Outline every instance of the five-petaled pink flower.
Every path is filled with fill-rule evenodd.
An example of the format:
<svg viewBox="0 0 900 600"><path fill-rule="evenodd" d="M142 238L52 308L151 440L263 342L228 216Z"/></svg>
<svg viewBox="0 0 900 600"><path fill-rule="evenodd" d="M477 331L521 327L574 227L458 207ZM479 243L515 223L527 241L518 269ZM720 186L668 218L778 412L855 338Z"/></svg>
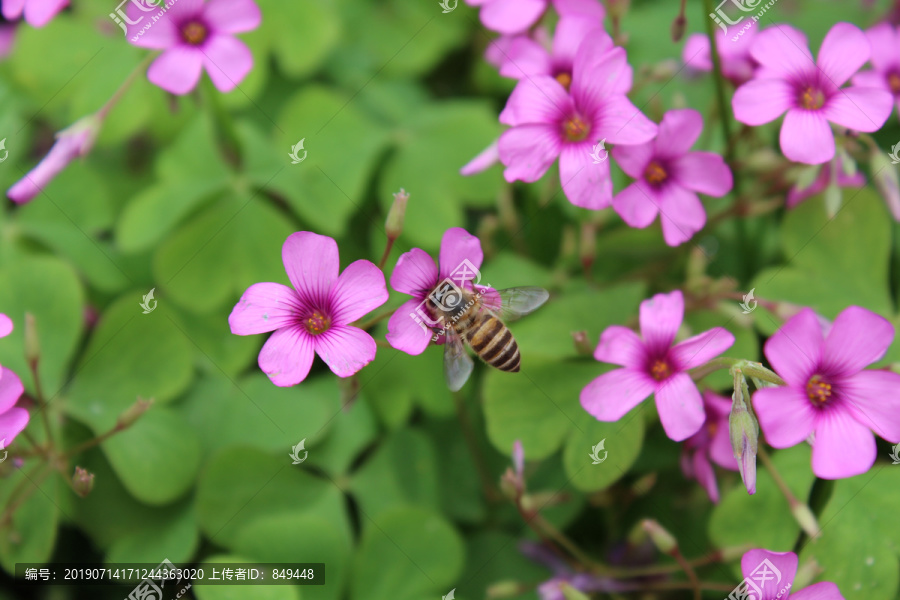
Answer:
<svg viewBox="0 0 900 600"><path fill-rule="evenodd" d="M423 353L434 333L425 326L420 305L441 281L453 277L454 285L470 282L477 274L473 272L461 273L460 265L464 265L467 272L470 267L479 269L484 257L479 239L460 228L450 228L443 235L439 257L439 266L435 265L434 260L423 250L416 247L400 256L390 279L392 289L413 297L398 308L390 318L386 338L392 347L412 355Z"/></svg>
<svg viewBox="0 0 900 600"><path fill-rule="evenodd" d="M560 15L580 14L602 19L606 12L598 0L465 0L468 5L481 7L480 14L481 23L487 28L508 35L516 34L524 31L536 23L544 13L551 3Z"/></svg>
<svg viewBox="0 0 900 600"><path fill-rule="evenodd" d="M872 51L870 61L874 69L860 72L853 77L853 83L859 86L880 88L889 92L900 110L900 34L894 26L889 23L881 23L866 31L866 35L871 45Z"/></svg>
<svg viewBox="0 0 900 600"><path fill-rule="evenodd" d="M375 358L377 344L368 333L350 324L387 301L388 295L383 274L375 265L366 260L355 261L339 274L340 263L337 244L332 238L309 232L297 232L289 236L283 246L282 259L289 279L294 289L277 283L256 283L246 290L228 318L232 334L250 335L274 331L263 347L258 358L259 366L277 386L292 386L306 379L316 353L338 377L350 377Z"/></svg>
<svg viewBox="0 0 900 600"><path fill-rule="evenodd" d="M29 414L27 410L15 406L24 391L23 384L17 375L5 367L0 367L0 442L8 446L19 433L24 430L29 421ZM11 333L14 325L7 315L0 313L0 338L5 337Z"/></svg>
<svg viewBox="0 0 900 600"><path fill-rule="evenodd" d="M741 562L741 568L744 579L760 589L761 595L754 594L751 587L750 592L756 600L822 600L845 600L837 585L831 582L818 582L799 591L792 589L798 566L798 556L792 552L775 552L763 549L755 549L744 553Z"/></svg>
<svg viewBox="0 0 900 600"><path fill-rule="evenodd" d="M592 160L592 149L603 140L612 144L637 144L648 142L656 135L657 127L631 103L625 94L623 83L632 76L622 48L611 48L607 37L597 36L583 40L575 56L569 90L554 77L537 75L519 81L500 116L500 121L513 127L502 134L499 141L500 160L505 166L504 176L508 182L519 180L531 183L539 180L558 157L561 184L569 201L576 206L597 210L608 207L613 202L609 160Z"/></svg>
<svg viewBox="0 0 900 600"><path fill-rule="evenodd" d="M677 290L668 294L659 294L641 303L640 312L641 337L627 327L611 326L604 331L594 354L595 360L624 366L599 376L582 390L580 397L583 408L600 421L617 421L650 395L654 394L660 419L667 435L675 441L682 441L697 433L706 421L702 398L687 370L702 365L731 347L735 337L722 327L716 327L672 346L684 315L684 301L682 293Z"/></svg>
<svg viewBox="0 0 900 600"><path fill-rule="evenodd" d="M716 30L715 39L721 62L722 75L736 85L740 85L752 78L757 64L751 55L750 49L757 30L755 26L745 30L740 26L730 26L727 34L719 29ZM682 54L682 59L690 70L708 72L713 71L713 65L708 35L702 34L692 34L686 41Z"/></svg>
<svg viewBox="0 0 900 600"><path fill-rule="evenodd" d="M891 94L883 89L858 86L841 88L871 56L871 46L861 30L849 23L836 23L826 35L816 61L812 57L805 34L789 26L775 25L760 32L752 44L751 53L760 65L753 79L737 89L732 100L735 118L745 124L756 126L771 122L786 112L780 134L780 145L785 156L792 161L817 165L829 160L835 155L835 141L829 122L857 131L872 132L880 129L890 115L893 102Z"/></svg>
<svg viewBox="0 0 900 600"><path fill-rule="evenodd" d="M839 479L864 473L875 463L876 445L872 431L893 444L900 442L900 375L884 370L863 370L867 366L883 357L894 337L894 329L887 320L861 307L852 306L839 313L826 336L814 312L807 308L786 322L765 344L765 355L774 369L786 382L786 386L759 389L753 396L753 406L768 443L777 448L787 448L806 440L813 434L812 468L817 477L828 479Z"/></svg>
<svg viewBox="0 0 900 600"><path fill-rule="evenodd" d="M732 404L731 400L707 390L703 395L706 420L698 432L686 440L682 446L681 463L682 470L686 477L696 479L705 489L712 503L718 503L720 497L715 472L710 460L720 466L733 471L738 471L738 465L733 453L729 430L729 416Z"/></svg>
<svg viewBox="0 0 900 600"><path fill-rule="evenodd" d="M23 17L28 24L34 27L42 27L45 25L64 8L69 5L69 0L2 0L2 17L8 20L13 20Z"/></svg>
<svg viewBox="0 0 900 600"><path fill-rule="evenodd" d="M628 225L638 228L648 227L660 214L664 239L669 246L676 246L690 239L706 223L706 214L697 192L719 198L731 190L733 183L732 173L720 155L708 152L689 152L702 131L703 123L701 115L692 108L667 111L660 125L657 139L643 144L628 146L618 146L613 149L613 156L623 170L636 181L613 197L613 207Z"/></svg>
<svg viewBox="0 0 900 600"><path fill-rule="evenodd" d="M261 12L253 0L178 0L156 22L150 22L157 13L145 13L129 4L128 15L136 24L128 26L128 38L134 45L164 51L148 68L148 80L173 94L186 94L195 88L205 68L216 88L223 92L231 91L241 82L253 66L253 57L248 47L233 34L254 30L261 23Z"/></svg>

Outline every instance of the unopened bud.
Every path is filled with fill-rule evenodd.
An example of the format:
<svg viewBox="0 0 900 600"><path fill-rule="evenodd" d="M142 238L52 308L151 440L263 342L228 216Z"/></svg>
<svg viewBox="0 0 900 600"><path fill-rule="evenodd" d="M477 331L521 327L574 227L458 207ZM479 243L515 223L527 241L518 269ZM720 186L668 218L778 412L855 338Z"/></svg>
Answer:
<svg viewBox="0 0 900 600"><path fill-rule="evenodd" d="M684 14L680 14L673 22L671 28L671 34L673 42L680 42L684 35L687 21Z"/></svg>
<svg viewBox="0 0 900 600"><path fill-rule="evenodd" d="M522 594L524 590L522 584L518 582L510 580L493 583L487 587L486 592L487 599L496 599L511 598Z"/></svg>
<svg viewBox="0 0 900 600"><path fill-rule="evenodd" d="M668 555L673 554L677 549L677 542L673 535L661 526L657 521L648 519L642 522L642 526L644 530L649 536L654 545L662 552Z"/></svg>
<svg viewBox="0 0 900 600"><path fill-rule="evenodd" d="M565 600L589 600L589 597L579 590L573 587L567 582L562 582L559 587L564 596Z"/></svg>
<svg viewBox="0 0 900 600"><path fill-rule="evenodd" d="M499 485L501 493L508 499L515 501L522 494L521 479L515 473L512 468L508 468L501 477Z"/></svg>
<svg viewBox="0 0 900 600"><path fill-rule="evenodd" d="M93 473L89 473L86 469L76 466L74 474L72 478L72 487L76 494L83 498L89 494L93 488L95 475Z"/></svg>
<svg viewBox="0 0 900 600"><path fill-rule="evenodd" d="M524 449L521 440L515 440L512 451L512 458L515 474L521 478L524 471Z"/></svg>
<svg viewBox="0 0 900 600"><path fill-rule="evenodd" d="M631 547L637 547L642 545L649 540L649 536L644 526L643 522L638 522L631 528L626 537L627 544Z"/></svg>
<svg viewBox="0 0 900 600"><path fill-rule="evenodd" d="M874 152L870 164L871 170L875 184L888 206L895 220L900 221L900 181L898 177L895 165L881 152Z"/></svg>
<svg viewBox="0 0 900 600"><path fill-rule="evenodd" d="M402 187L398 193L393 194L394 200L387 217L385 227L388 238L394 240L398 238L402 232L409 195Z"/></svg>
<svg viewBox="0 0 900 600"><path fill-rule="evenodd" d="M146 400L138 397L138 400L130 407L125 411L119 415L117 425L121 430L129 427L149 409L153 402L153 399Z"/></svg>
<svg viewBox="0 0 900 600"><path fill-rule="evenodd" d="M734 375L735 385L732 408L729 417L729 430L733 453L738 465L742 480L749 494L754 494L756 490L756 457L758 449L758 440L759 428L757 419L746 404L747 388L746 381L740 371L736 370Z"/></svg>
<svg viewBox="0 0 900 600"><path fill-rule="evenodd" d="M40 353L40 348L39 339L36 327L36 322L33 314L26 312L24 326L24 349L27 362L32 365L36 365L39 359Z"/></svg>
<svg viewBox="0 0 900 600"><path fill-rule="evenodd" d="M571 333L572 335L576 352L580 355L591 356L593 355L593 350L589 341L588 336L586 331L579 331Z"/></svg>

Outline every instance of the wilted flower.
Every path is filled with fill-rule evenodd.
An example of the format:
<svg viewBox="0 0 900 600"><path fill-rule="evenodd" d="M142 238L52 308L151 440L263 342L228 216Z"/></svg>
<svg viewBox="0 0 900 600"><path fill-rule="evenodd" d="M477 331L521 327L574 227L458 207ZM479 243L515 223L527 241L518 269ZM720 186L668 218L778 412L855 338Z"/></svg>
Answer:
<svg viewBox="0 0 900 600"><path fill-rule="evenodd" d="M660 215L664 239L669 246L676 246L690 239L706 223L706 213L697 193L719 197L731 190L733 183L731 171L721 156L708 152L689 152L702 131L703 123L700 113L692 109L668 110L660 124L656 139L645 144L618 146L613 149L613 157L624 171L636 181L613 197L613 207L628 225L638 228L648 227Z"/></svg>
<svg viewBox="0 0 900 600"><path fill-rule="evenodd" d="M887 320L861 307L851 306L838 315L828 333L824 334L819 320L811 309L805 309L785 323L765 344L765 354L773 368L787 382L786 386L761 389L754 393L753 405L768 443L777 448L787 448L806 440L814 433L812 467L817 477L828 479L849 477L866 472L876 461L876 447L873 431L891 443L900 443L900 375L884 370L863 370L867 366L883 357L894 337L894 328Z"/></svg>
<svg viewBox="0 0 900 600"><path fill-rule="evenodd" d="M866 36L871 45L872 52L870 61L874 69L860 72L853 77L853 84L859 86L880 88L886 90L893 96L895 102L900 108L900 36L895 26L889 23L880 23L866 31Z"/></svg>
<svg viewBox="0 0 900 600"><path fill-rule="evenodd" d="M755 549L747 552L743 555L741 562L741 568L744 578L759 583L765 582L761 596L758 600L799 600L845 600L837 585L831 582L820 582L798 591L792 589L798 566L798 556L792 552L774 552L762 549ZM773 570L763 561L768 561L770 565L780 573L780 580L775 580ZM765 579L753 578L754 573L759 571L759 575L764 576L761 567L766 567Z"/></svg>
<svg viewBox="0 0 900 600"><path fill-rule="evenodd" d="M444 233L441 244L438 267L433 260L424 250L414 248L400 256L390 279L392 288L402 293L411 295L412 298L399 307L390 318L386 338L392 347L412 355L421 354L428 345L433 333L416 319L417 309L440 281L448 277L466 260L476 269L480 268L483 258L483 254L479 239L460 228L450 228ZM476 274L472 273L468 277L469 281Z"/></svg>
<svg viewBox="0 0 900 600"><path fill-rule="evenodd" d="M7 447L19 433L24 430L29 421L29 414L27 410L15 406L24 391L24 387L18 376L6 367L0 367L0 441ZM13 330L13 324L7 315L0 313L0 338L8 336Z"/></svg>
<svg viewBox="0 0 900 600"><path fill-rule="evenodd" d="M148 23L146 18L128 27L128 39L133 45L164 51L149 67L147 75L152 83L174 94L186 94L195 88L204 67L218 91L227 92L235 88L253 67L253 57L248 47L233 35L256 29L262 20L260 11L254 0L177 0L156 22ZM129 4L128 15L135 21L143 14L134 4Z"/></svg>
<svg viewBox="0 0 900 600"><path fill-rule="evenodd" d="M232 334L251 335L273 331L259 354L259 366L277 386L292 386L306 379L316 353L338 377L352 376L375 358L377 344L368 333L350 324L387 301L388 294L382 272L368 260L355 261L339 274L340 263L337 244L332 238L309 232L297 232L289 236L283 246L282 255L287 275L294 289L277 283L256 283L246 290L228 318Z"/></svg>
<svg viewBox="0 0 900 600"><path fill-rule="evenodd" d="M720 498L715 472L711 461L722 467L733 471L739 470L732 451L730 439L728 418L732 403L729 399L707 390L703 395L706 419L699 431L685 441L682 447L681 462L682 471L686 477L697 480L704 488L713 503L717 503Z"/></svg>
<svg viewBox="0 0 900 600"><path fill-rule="evenodd" d="M823 40L817 61L813 60L806 37L802 32L787 25L775 25L759 33L752 44L751 55L761 64L753 79L737 89L732 100L735 119L749 125L756 126L771 122L787 111L781 128L780 141L782 151L789 160L810 164L820 164L832 159L835 153L835 141L829 122L857 131L872 132L880 129L891 113L893 98L885 89L857 86L840 89L871 56L871 46L860 29L850 23L836 23Z"/></svg>
<svg viewBox="0 0 900 600"><path fill-rule="evenodd" d="M599 376L582 390L580 400L585 410L600 421L617 421L650 395L654 394L659 416L667 435L675 441L682 441L698 432L706 420L701 395L686 370L702 365L726 350L734 343L734 336L723 328L717 327L672 346L683 319L684 302L682 293L677 290L668 294L659 294L641 303L640 312L641 336L623 326L611 326L604 331L594 354L596 360L624 366Z"/></svg>
<svg viewBox="0 0 900 600"><path fill-rule="evenodd" d="M751 79L757 64L749 51L757 30L756 26L744 31L742 26L730 26L728 34L717 28L715 36L716 44L719 54L723 76L731 81L736 85L740 85ZM704 34L692 34L686 41L682 54L682 59L689 69L698 71L709 72L713 71L713 64L708 36ZM737 33L743 30L742 34Z"/></svg>
<svg viewBox="0 0 900 600"><path fill-rule="evenodd" d="M34 27L42 27L45 25L64 8L69 5L69 0L2 0L2 15L5 19L10 20L18 19L23 17L28 24Z"/></svg>
<svg viewBox="0 0 900 600"><path fill-rule="evenodd" d="M547 9L551 2L560 15L579 14L592 16L601 20L605 14L602 4L596 0L465 0L471 6L481 6L480 18L483 25L487 28L500 33L509 35L519 33L527 29L537 22Z"/></svg>

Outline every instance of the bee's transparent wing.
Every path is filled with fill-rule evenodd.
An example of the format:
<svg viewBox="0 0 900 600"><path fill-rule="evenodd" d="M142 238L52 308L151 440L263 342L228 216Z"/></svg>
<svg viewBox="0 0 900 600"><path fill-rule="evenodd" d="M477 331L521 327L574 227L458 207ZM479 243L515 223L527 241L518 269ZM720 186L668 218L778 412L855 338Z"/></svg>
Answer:
<svg viewBox="0 0 900 600"><path fill-rule="evenodd" d="M459 391L467 381L470 376L474 366L473 361L466 351L463 343L457 332L453 328L449 328L445 334L444 365L444 372L446 381L450 390L454 392Z"/></svg>
<svg viewBox="0 0 900 600"><path fill-rule="evenodd" d="M544 304L549 297L549 293L543 288L531 286L524 286L499 290L488 289L484 291L484 297L483 306L502 320L508 322L529 314Z"/></svg>

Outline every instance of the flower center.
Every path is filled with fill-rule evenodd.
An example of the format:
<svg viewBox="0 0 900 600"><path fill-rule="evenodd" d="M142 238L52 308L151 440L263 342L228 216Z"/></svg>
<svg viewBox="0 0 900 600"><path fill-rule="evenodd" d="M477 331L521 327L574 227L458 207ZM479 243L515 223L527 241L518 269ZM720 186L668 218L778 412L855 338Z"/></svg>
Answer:
<svg viewBox="0 0 900 600"><path fill-rule="evenodd" d="M557 74L555 78L568 92L572 82L572 75L568 72L564 71Z"/></svg>
<svg viewBox="0 0 900 600"><path fill-rule="evenodd" d="M657 161L653 159L646 168L644 174L644 178L649 184L658 185L664 182L668 178L668 174L664 167Z"/></svg>
<svg viewBox="0 0 900 600"><path fill-rule="evenodd" d="M191 21L184 25L181 32L183 40L187 43L194 46L201 45L207 37L208 33L207 27L203 24L197 21Z"/></svg>
<svg viewBox="0 0 900 600"><path fill-rule="evenodd" d="M816 110L821 108L825 102L825 97L823 92L817 88L811 86L806 88L800 93L799 102L802 108L809 110Z"/></svg>
<svg viewBox="0 0 900 600"><path fill-rule="evenodd" d="M328 330L331 324L331 319L318 311L314 311L310 316L305 319L304 325L308 333L312 335L318 335Z"/></svg>
<svg viewBox="0 0 900 600"><path fill-rule="evenodd" d="M833 395L832 384L824 381L820 375L814 375L808 382L806 388L808 397L815 406L822 406L826 404Z"/></svg>
<svg viewBox="0 0 900 600"><path fill-rule="evenodd" d="M658 381L662 381L668 378L673 373L669 364L665 359L657 359L652 364L650 370L651 376Z"/></svg>
<svg viewBox="0 0 900 600"><path fill-rule="evenodd" d="M576 114L565 120L563 124L563 132L568 141L575 142L582 141L587 138L590 132L590 126L586 121Z"/></svg>
<svg viewBox="0 0 900 600"><path fill-rule="evenodd" d="M716 420L710 420L706 425L706 429L709 437L712 438L716 435L719 426Z"/></svg>
<svg viewBox="0 0 900 600"><path fill-rule="evenodd" d="M896 95L900 95L900 74L895 72L888 75L887 80L890 89L892 93Z"/></svg>

